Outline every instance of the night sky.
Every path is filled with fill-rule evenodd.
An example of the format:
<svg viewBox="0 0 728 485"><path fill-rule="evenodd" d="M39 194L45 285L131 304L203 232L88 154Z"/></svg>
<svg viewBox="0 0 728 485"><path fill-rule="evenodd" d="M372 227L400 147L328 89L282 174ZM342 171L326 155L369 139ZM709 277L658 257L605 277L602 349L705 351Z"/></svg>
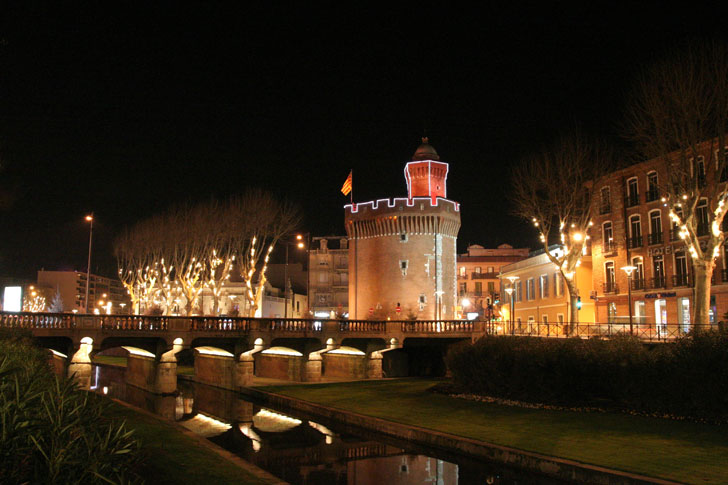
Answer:
<svg viewBox="0 0 728 485"><path fill-rule="evenodd" d="M461 253L470 242L492 247L505 242L521 247L539 246L533 229L510 214L508 195L509 170L520 158L577 125L622 145L619 124L629 87L641 67L684 38L725 37L724 14L709 7L667 10L664 3L621 9L592 2L507 8L441 9L435 1L381 9L363 4L302 2L277 8L190 2L153 2L111 9L106 3L17 2L0 7L0 191L14 197L0 211L0 276L34 277L36 269L85 269L88 239L87 212L95 211L93 272L116 274L110 244L122 228L173 205L242 193L247 187L261 187L300 204L306 217L302 229L316 235L343 234L343 205L349 200L338 191L351 168L354 173L354 198L358 201L406 195L403 168L425 132L443 160L449 163L448 197L462 203Z"/></svg>

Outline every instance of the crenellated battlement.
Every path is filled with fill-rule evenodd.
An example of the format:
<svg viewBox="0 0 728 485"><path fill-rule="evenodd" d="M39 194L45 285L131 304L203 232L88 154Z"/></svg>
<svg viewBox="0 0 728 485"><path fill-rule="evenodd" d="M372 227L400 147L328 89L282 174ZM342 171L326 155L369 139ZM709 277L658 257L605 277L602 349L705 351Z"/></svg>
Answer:
<svg viewBox="0 0 728 485"><path fill-rule="evenodd" d="M381 199L360 203L346 204L344 207L347 215L375 211L391 209L400 210L405 209L426 210L426 209L450 207L450 211L455 212L460 212L460 203L445 198L437 197L434 205L430 197L415 197L411 199L405 198Z"/></svg>
<svg viewBox="0 0 728 485"><path fill-rule="evenodd" d="M349 238L358 239L407 234L411 235L426 234L440 234L444 236L456 237L460 226L460 208L457 202L437 197L436 203L432 204L430 197L419 197L411 199L403 198L385 199L355 204L345 205L345 214L346 228Z"/></svg>

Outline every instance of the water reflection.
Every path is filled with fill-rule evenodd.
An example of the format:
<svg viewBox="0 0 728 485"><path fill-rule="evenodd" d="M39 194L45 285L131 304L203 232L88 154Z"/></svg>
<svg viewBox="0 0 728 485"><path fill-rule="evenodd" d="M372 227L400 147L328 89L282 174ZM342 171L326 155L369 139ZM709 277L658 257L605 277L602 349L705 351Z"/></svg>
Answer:
<svg viewBox="0 0 728 485"><path fill-rule="evenodd" d="M257 405L232 392L179 379L179 393L175 396L160 396L124 384L124 369L96 366L92 376L92 389L170 419L294 485L315 485L324 484L347 485L416 484L453 485L476 483L491 484L559 483L552 480L528 475L496 465L479 462L460 456L422 448L416 448L409 443L392 440L370 432L348 430L311 416L293 416L287 413Z"/></svg>

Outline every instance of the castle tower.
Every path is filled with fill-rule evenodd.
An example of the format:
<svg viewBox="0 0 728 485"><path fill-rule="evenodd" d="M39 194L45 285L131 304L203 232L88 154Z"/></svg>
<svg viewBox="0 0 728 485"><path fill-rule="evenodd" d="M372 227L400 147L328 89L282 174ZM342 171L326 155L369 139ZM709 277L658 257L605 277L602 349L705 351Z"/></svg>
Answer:
<svg viewBox="0 0 728 485"><path fill-rule="evenodd" d="M349 243L349 319L381 318L406 319L415 314L419 320L451 319L455 317L457 283L456 278L456 241L460 226L460 208L458 203L446 199L446 181L448 168L426 138L425 137L404 170L408 193L406 198L382 199L368 202L345 205L345 222Z"/></svg>

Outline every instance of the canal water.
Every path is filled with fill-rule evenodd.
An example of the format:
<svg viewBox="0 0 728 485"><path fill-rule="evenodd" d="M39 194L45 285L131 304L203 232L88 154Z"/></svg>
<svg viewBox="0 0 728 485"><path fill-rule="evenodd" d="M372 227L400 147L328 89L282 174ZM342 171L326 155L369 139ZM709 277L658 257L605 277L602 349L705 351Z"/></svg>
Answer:
<svg viewBox="0 0 728 485"><path fill-rule="evenodd" d="M274 475L294 485L369 485L422 484L445 485L480 484L554 484L562 482L444 451L422 447L360 429L348 429L312 415L296 415L256 404L234 392L178 379L179 394L172 396L156 395L124 383L124 369L105 366L94 366L92 377L92 390L121 400L174 421Z"/></svg>

